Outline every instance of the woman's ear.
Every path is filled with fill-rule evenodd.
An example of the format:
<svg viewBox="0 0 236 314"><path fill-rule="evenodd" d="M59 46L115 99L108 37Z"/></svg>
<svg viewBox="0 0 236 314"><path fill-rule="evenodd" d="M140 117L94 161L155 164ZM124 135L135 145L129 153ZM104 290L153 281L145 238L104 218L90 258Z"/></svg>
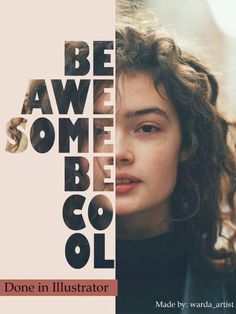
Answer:
<svg viewBox="0 0 236 314"><path fill-rule="evenodd" d="M183 162L187 161L194 156L197 152L199 146L198 143L197 137L193 133L191 140L191 145L182 145L181 149L180 154L179 162Z"/></svg>
<svg viewBox="0 0 236 314"><path fill-rule="evenodd" d="M194 155L193 152L193 150L191 148L187 150L182 150L180 153L179 163L180 162L184 162L190 160L188 159Z"/></svg>

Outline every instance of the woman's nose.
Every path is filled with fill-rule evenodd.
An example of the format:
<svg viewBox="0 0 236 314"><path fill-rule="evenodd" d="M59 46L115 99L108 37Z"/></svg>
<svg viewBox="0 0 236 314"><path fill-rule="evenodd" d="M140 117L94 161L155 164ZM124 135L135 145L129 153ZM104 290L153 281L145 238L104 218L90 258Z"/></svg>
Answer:
<svg viewBox="0 0 236 314"><path fill-rule="evenodd" d="M123 134L117 130L116 131L116 143L115 150L116 162L116 166L118 167L122 165L130 164L134 162L134 154L132 150L132 148L129 142L128 137Z"/></svg>

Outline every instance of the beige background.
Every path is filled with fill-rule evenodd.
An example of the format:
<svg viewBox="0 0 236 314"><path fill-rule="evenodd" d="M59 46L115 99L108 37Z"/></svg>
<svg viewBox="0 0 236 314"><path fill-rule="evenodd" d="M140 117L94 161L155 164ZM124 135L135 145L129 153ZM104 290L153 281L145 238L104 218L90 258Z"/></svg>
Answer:
<svg viewBox="0 0 236 314"><path fill-rule="evenodd" d="M54 114L50 119L55 127L56 139L52 150L45 154L36 153L30 143L26 151L18 154L11 154L4 151L6 142L5 127L10 118L20 116L21 110L29 79L46 79L49 86L51 79L59 79L64 77L64 40L83 40L90 43L94 40L114 40L115 6L115 0L101 0L97 1L89 0L47 1L23 0L21 1L1 1L0 9L1 37L1 140L1 189L0 222L0 249L1 253L0 278L31 279L41 278L46 279L94 279L114 279L114 270L93 270L93 253L87 266L79 271L70 267L64 256L64 247L68 238L73 232L65 226L62 216L62 208L65 200L71 193L64 193L64 161L63 154L58 154L58 134L57 130L58 117L50 86L48 87ZM0 309L4 314L23 313L66 313L74 310L80 313L115 313L114 297L0 297ZM107 258L114 258L115 254L114 223L106 232ZM87 228L83 233L91 240L95 231L90 226L85 212L84 218L87 222ZM41 114L36 109L32 116L25 116L29 119L26 131L28 135L31 123ZM90 176L92 182L92 167L90 167ZM89 114L90 108L85 112Z"/></svg>

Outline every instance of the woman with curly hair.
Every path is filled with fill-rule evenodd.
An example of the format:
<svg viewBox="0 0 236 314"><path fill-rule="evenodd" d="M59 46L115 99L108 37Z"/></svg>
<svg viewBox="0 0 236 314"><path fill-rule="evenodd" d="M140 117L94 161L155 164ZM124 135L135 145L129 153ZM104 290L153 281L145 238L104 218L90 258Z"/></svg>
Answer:
<svg viewBox="0 0 236 314"><path fill-rule="evenodd" d="M218 84L215 77L198 58L177 46L173 39L143 24L140 27L121 25L116 34L117 111L116 116L116 175L117 277L119 284L117 303L117 313L196 313L200 312L213 313L230 313L235 306L235 230L233 223L235 206L236 172L234 157L227 144L228 124L217 108Z"/></svg>
<svg viewBox="0 0 236 314"><path fill-rule="evenodd" d="M218 82L210 71L197 57L181 48L168 36L144 23L139 28L132 24L119 26L116 35L116 72L117 94L116 123L116 229L117 236L116 247L117 256L116 271L119 284L117 303L117 313L230 313L235 310L235 240L236 228L233 223L235 219L235 202L236 176L235 159L227 143L229 124L218 110ZM104 101L101 87L97 87L95 107L99 107ZM106 137L106 133L99 129L94 139L103 143L100 137ZM101 179L95 170L95 184Z"/></svg>

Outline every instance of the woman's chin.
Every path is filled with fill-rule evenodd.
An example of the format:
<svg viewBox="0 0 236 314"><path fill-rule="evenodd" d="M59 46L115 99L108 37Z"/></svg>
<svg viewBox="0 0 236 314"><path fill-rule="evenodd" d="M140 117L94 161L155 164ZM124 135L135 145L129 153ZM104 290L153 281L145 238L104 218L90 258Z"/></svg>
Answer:
<svg viewBox="0 0 236 314"><path fill-rule="evenodd" d="M137 212L137 209L136 209L132 207L127 205L125 206L117 206L116 204L116 215L118 216L122 216L134 214Z"/></svg>

